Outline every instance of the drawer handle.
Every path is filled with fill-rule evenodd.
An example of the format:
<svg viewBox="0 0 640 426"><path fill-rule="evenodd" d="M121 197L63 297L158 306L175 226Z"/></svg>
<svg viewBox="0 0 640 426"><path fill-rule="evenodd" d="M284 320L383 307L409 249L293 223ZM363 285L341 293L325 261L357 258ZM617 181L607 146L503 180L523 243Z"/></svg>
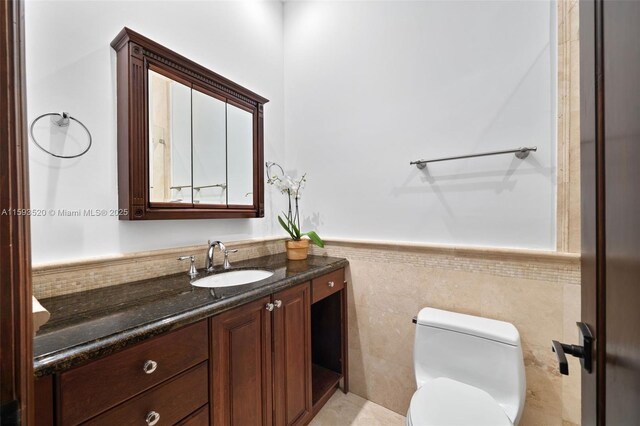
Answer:
<svg viewBox="0 0 640 426"><path fill-rule="evenodd" d="M146 418L146 422L149 426L153 426L157 424L159 422L160 418L160 414L154 411L152 411L147 414Z"/></svg>
<svg viewBox="0 0 640 426"><path fill-rule="evenodd" d="M329 287L332 288L336 285L335 284L334 281L329 281L328 284Z"/></svg>
<svg viewBox="0 0 640 426"><path fill-rule="evenodd" d="M281 308L282 304L282 301L280 300L275 300L274 302L274 306L277 308Z"/></svg>
<svg viewBox="0 0 640 426"><path fill-rule="evenodd" d="M158 365L158 363L152 360L147 360L144 365L143 368L144 372L147 374L151 374L157 369Z"/></svg>
<svg viewBox="0 0 640 426"><path fill-rule="evenodd" d="M267 303L265 307L267 311L271 312L272 311L274 310L274 304L272 303Z"/></svg>

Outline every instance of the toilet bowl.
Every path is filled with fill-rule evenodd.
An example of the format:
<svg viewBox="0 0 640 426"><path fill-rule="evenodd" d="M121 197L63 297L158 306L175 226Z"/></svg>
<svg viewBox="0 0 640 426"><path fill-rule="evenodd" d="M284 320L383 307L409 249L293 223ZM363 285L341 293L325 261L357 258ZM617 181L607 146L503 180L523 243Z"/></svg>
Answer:
<svg viewBox="0 0 640 426"><path fill-rule="evenodd" d="M418 314L414 348L414 369L418 389L412 397L406 420L407 426L447 426L451 425L482 426L512 426L518 424L524 407L526 384L522 351L519 334L516 328L510 323L425 307Z"/></svg>

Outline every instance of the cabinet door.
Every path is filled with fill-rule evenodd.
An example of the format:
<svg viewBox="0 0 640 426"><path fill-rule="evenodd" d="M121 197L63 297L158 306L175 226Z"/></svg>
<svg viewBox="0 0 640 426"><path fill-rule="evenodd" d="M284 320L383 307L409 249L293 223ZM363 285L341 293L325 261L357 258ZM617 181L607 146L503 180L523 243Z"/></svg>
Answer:
<svg viewBox="0 0 640 426"><path fill-rule="evenodd" d="M53 376L49 375L36 379L34 382L34 395L35 393L34 402L35 412L37 415L35 418L35 426L50 426L54 425L54 405L53 382Z"/></svg>
<svg viewBox="0 0 640 426"><path fill-rule="evenodd" d="M271 298L267 297L218 315L211 319L211 358L212 362L211 385L211 400L212 424L216 426L229 425L241 426L254 425L270 426L272 422L271 365L271 313L265 308Z"/></svg>
<svg viewBox="0 0 640 426"><path fill-rule="evenodd" d="M274 314L274 422L276 426L304 424L311 414L312 406L311 371L311 356L310 349L311 345L310 308L310 284L306 283L277 293L273 297L275 307Z"/></svg>

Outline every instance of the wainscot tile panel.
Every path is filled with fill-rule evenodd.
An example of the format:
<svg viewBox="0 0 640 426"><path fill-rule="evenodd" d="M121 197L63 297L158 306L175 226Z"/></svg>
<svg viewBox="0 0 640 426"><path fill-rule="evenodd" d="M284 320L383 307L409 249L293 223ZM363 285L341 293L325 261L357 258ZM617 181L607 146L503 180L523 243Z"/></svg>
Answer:
<svg viewBox="0 0 640 426"><path fill-rule="evenodd" d="M580 424L580 375L560 376L550 340L561 338L568 342L577 343L575 323L580 318L580 262L577 254L515 250L452 247L335 240L328 241L325 249L313 248L313 253L347 258L350 264L347 276L349 283L349 338L351 391L404 416L415 388L413 369L413 343L415 328L410 319L423 307L428 306L512 322L521 333L527 380L527 398L520 426ZM579 371L579 364L572 361L570 367L575 372Z"/></svg>

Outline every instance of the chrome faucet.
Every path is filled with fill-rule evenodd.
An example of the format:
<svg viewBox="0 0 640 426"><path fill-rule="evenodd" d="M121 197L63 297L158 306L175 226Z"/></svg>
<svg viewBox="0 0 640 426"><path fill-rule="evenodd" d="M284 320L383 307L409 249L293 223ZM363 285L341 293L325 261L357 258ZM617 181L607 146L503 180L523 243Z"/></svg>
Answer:
<svg viewBox="0 0 640 426"><path fill-rule="evenodd" d="M191 261L190 268L188 274L192 280L193 279L198 275L198 273L195 264L195 256L193 255L188 255L186 256L182 256L177 258L177 260L183 261L184 260L189 260Z"/></svg>
<svg viewBox="0 0 640 426"><path fill-rule="evenodd" d="M228 254L237 252L237 249L230 250L226 249L225 245L220 241L208 241L209 246L207 252L205 268L207 272L213 272L214 268L214 252L215 246L218 246L220 250L224 255L223 269L228 269L231 267L230 263L228 259Z"/></svg>
<svg viewBox="0 0 640 426"><path fill-rule="evenodd" d="M225 248L224 244L220 241L208 241L208 247L205 264L205 268L207 272L212 272L214 269L213 264L214 266L214 249L217 244L223 251Z"/></svg>
<svg viewBox="0 0 640 426"><path fill-rule="evenodd" d="M228 257L229 253L235 253L239 251L237 249L233 249L229 250L230 249L224 249L223 251L224 255L224 259L223 266L224 269L229 269L231 266Z"/></svg>

